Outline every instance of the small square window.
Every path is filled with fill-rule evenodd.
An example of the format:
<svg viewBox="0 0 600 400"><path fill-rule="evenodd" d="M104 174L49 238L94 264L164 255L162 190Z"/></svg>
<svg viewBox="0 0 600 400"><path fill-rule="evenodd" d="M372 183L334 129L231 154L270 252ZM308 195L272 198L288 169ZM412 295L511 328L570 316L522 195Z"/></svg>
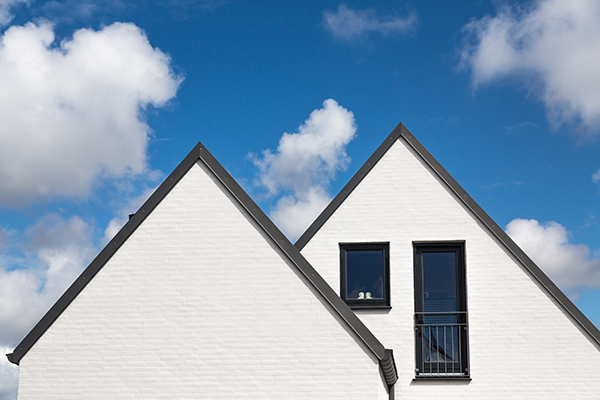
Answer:
<svg viewBox="0 0 600 400"><path fill-rule="evenodd" d="M352 308L389 308L390 304L389 273L389 243L340 243L341 295L342 299Z"/></svg>

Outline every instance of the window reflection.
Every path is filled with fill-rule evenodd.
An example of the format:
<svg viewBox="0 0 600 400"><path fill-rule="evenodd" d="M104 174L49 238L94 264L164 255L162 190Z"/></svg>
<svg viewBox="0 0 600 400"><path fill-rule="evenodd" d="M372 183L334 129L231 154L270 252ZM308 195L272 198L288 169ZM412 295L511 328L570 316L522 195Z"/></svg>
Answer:
<svg viewBox="0 0 600 400"><path fill-rule="evenodd" d="M352 299L383 299L383 250L347 250L346 257L347 293L347 298Z"/></svg>

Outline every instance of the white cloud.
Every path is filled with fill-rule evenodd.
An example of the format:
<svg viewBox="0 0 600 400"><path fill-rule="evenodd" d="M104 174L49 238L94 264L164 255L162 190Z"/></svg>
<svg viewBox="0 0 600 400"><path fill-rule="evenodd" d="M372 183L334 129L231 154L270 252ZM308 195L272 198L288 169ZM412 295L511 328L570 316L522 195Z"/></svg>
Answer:
<svg viewBox="0 0 600 400"><path fill-rule="evenodd" d="M546 107L549 120L556 124L567 122L580 124L587 131L600 127L600 31L600 3L596 0L537 0L530 9L504 7L493 17L487 16L478 20L473 20L464 27L469 43L462 51L462 66L470 65L474 87L510 75L524 75L529 78L530 90L538 94Z"/></svg>
<svg viewBox="0 0 600 400"><path fill-rule="evenodd" d="M509 235L536 263L557 285L571 294L576 295L578 289L595 289L600 288L600 259L593 257L588 246L581 244L573 244L569 242L569 234L565 227L555 222L549 222L541 224L536 220L515 219L507 225L506 231Z"/></svg>
<svg viewBox="0 0 600 400"><path fill-rule="evenodd" d="M83 29L76 31L72 38L56 45L51 25L29 23L24 26L13 26L4 33L0 47L0 165L0 203L16 206L32 200L57 196L86 196L98 177L120 177L144 172L146 168L146 150L150 129L143 119L143 110L149 105L160 107L174 97L181 81L170 68L170 58L158 49L152 47L144 33L134 24L116 23L97 31Z"/></svg>
<svg viewBox="0 0 600 400"><path fill-rule="evenodd" d="M417 15L413 11L404 17L380 15L373 10L355 10L350 8L343 4L340 4L336 12L328 10L324 12L324 24L326 28L335 37L346 40L352 40L360 38L367 34L374 32L384 35L395 34L405 34L413 32L416 28L417 22Z"/></svg>
<svg viewBox="0 0 600 400"><path fill-rule="evenodd" d="M4 26L8 24L13 18L12 9L20 4L28 3L28 0L0 0L0 26Z"/></svg>
<svg viewBox="0 0 600 400"><path fill-rule="evenodd" d="M354 137L357 129L353 114L331 98L323 102L323 108L313 111L305 122L299 128L297 133L284 133L275 152L268 150L263 151L261 157L251 154L254 163L260 170L259 183L268 189L270 196L285 192L290 193L278 202L271 215L275 223L292 239L297 238L332 199L327 193L326 188L337 172L346 168L350 160L345 151L346 146Z"/></svg>

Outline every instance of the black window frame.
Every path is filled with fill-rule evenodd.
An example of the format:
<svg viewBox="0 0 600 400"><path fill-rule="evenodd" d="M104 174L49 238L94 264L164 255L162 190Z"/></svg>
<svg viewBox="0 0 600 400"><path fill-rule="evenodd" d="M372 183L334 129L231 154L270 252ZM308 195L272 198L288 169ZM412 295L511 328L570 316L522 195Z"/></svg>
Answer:
<svg viewBox="0 0 600 400"><path fill-rule="evenodd" d="M391 309L390 288L390 277L389 242L363 242L361 243L339 243L340 253L340 296L351 309ZM360 251L363 250L383 250L383 255L382 276L383 286L382 290L383 294L383 299L347 299L347 275L346 260L348 250Z"/></svg>
<svg viewBox="0 0 600 400"><path fill-rule="evenodd" d="M415 379L470 379L469 352L467 294L465 241L450 241L448 242L413 242L414 256L414 278L415 312L414 318L415 326L415 354L416 358ZM443 253L455 252L456 292L457 299L456 322L457 342L459 346L458 352L458 360L444 361L440 362L438 352L438 361L426 361L425 350L428 343L430 347L432 341L438 349L443 348L433 340L429 340L434 329L440 329L440 325L425 324L425 318L426 314L434 315L442 313L424 311L423 265L422 253ZM426 349L431 353L432 349ZM455 329L448 327L444 329Z"/></svg>

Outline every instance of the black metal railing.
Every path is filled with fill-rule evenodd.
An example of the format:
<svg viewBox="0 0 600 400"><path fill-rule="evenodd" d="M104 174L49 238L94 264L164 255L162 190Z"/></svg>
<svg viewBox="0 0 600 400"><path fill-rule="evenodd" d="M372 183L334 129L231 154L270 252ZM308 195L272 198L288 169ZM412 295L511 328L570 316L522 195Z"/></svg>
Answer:
<svg viewBox="0 0 600 400"><path fill-rule="evenodd" d="M418 376L463 376L468 374L467 355L467 333L466 312L420 312L415 314L416 350L417 361L416 372Z"/></svg>

